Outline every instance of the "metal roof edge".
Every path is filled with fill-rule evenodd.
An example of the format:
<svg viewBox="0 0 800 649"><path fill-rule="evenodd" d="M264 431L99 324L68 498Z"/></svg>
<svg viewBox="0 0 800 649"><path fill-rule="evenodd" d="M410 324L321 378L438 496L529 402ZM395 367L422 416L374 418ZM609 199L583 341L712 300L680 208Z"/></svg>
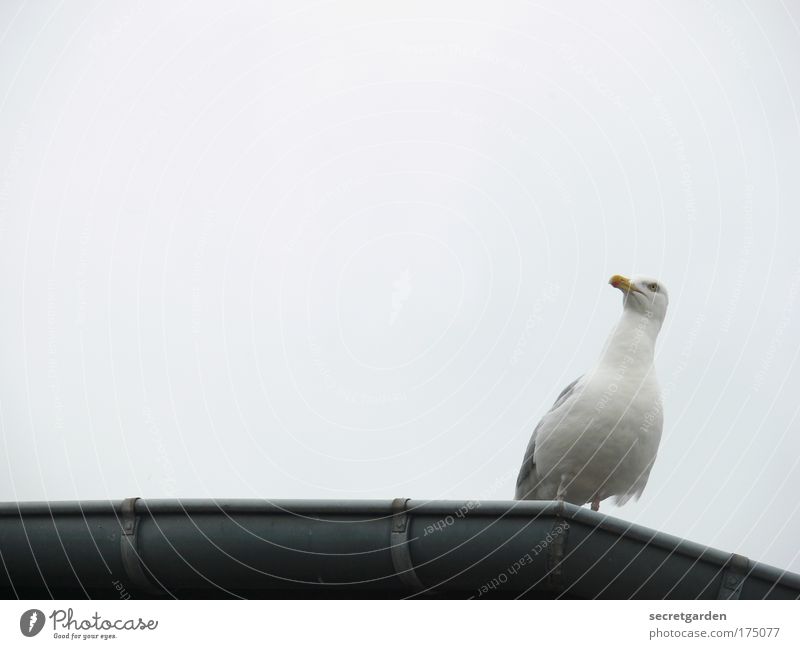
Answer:
<svg viewBox="0 0 800 649"><path fill-rule="evenodd" d="M125 515L141 518L148 516L198 515L251 516L291 515L316 521L341 523L387 519L397 516L396 506L399 500L404 501L403 518L412 521L414 517L467 518L492 518L492 524L484 528L483 534L495 523L504 519L519 518L552 520L561 519L586 527L589 533L602 532L650 547L657 548L715 566L723 573L732 567L751 576L800 592L800 575L630 522L625 520L566 503L551 501L518 501L440 500L432 501L408 499L381 500L206 499L145 499L74 501L0 502L0 526L4 519L51 517L57 519L98 516L111 517L121 521ZM122 503L127 503L127 515Z"/></svg>

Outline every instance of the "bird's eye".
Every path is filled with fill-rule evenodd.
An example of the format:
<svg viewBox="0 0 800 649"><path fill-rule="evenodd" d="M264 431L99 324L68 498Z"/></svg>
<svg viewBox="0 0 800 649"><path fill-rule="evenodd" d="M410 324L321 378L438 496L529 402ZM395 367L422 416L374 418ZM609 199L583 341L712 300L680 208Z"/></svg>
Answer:
<svg viewBox="0 0 800 649"><path fill-rule="evenodd" d="M657 292L658 290L658 284L656 283L651 283L647 285L648 289L653 292Z"/></svg>

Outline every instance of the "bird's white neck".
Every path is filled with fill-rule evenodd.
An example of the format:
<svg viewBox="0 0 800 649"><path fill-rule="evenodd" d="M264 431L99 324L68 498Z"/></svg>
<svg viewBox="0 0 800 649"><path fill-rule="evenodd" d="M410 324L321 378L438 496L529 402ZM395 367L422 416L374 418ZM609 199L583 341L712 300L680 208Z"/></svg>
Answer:
<svg viewBox="0 0 800 649"><path fill-rule="evenodd" d="M621 367L631 366L642 367L650 367L653 361L655 346L655 342L661 327L661 320L655 317L649 312L642 312L632 308L628 307L623 309L623 313L619 321L607 340L599 361L598 365Z"/></svg>

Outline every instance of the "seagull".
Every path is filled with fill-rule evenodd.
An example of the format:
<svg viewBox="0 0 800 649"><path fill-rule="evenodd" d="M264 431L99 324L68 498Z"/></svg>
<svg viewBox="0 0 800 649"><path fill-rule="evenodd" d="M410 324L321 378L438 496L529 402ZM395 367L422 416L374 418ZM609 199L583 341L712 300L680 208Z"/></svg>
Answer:
<svg viewBox="0 0 800 649"><path fill-rule="evenodd" d="M655 343L667 310L668 296L664 285L652 278L615 275L608 282L622 292L623 311L619 321L609 336L599 359L592 369L568 385L536 427L527 447L516 485L515 500L558 500L580 505L591 503L591 509L598 512L600 502L613 496L616 505L623 505L632 498L638 499L643 491L655 460L663 428L662 398L653 363Z"/></svg>

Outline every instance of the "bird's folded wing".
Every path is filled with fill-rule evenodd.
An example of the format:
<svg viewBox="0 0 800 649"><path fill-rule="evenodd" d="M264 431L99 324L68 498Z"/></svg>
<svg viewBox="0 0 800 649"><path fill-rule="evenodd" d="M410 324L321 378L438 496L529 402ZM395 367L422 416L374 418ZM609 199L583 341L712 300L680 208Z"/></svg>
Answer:
<svg viewBox="0 0 800 649"><path fill-rule="evenodd" d="M516 484L516 498L525 498L529 489L520 489L525 485L535 486L538 481L535 477L535 468L534 457L536 433L541 422L540 422L531 437L528 444L518 476Z"/></svg>
<svg viewBox="0 0 800 649"><path fill-rule="evenodd" d="M580 376L566 386L559 395L548 413L553 411L560 407L565 402L574 394L580 381L584 377Z"/></svg>
<svg viewBox="0 0 800 649"><path fill-rule="evenodd" d="M528 444L520 470L517 481L517 496L519 499L520 487L524 484L530 488L534 488L537 481L534 477L536 469L534 459L535 444L537 433L548 414L552 412L568 401L571 396L575 393L582 376L577 378L565 387L559 395L550 409L536 426Z"/></svg>

